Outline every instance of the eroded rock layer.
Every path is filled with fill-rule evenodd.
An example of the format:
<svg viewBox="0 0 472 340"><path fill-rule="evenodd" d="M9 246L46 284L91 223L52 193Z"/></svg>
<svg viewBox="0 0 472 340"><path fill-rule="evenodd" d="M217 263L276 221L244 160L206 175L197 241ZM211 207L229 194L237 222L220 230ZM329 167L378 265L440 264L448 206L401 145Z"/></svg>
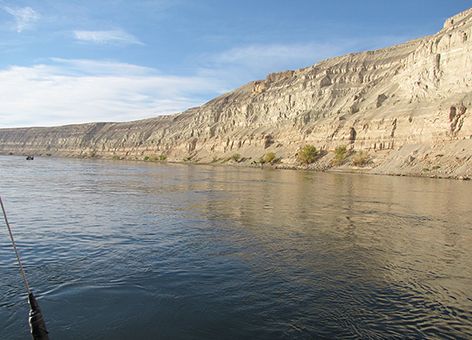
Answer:
<svg viewBox="0 0 472 340"><path fill-rule="evenodd" d="M171 161L217 162L229 159L237 153L245 164L249 164L269 152L274 152L284 165L296 164L295 154L302 145L312 144L326 152L319 162L330 167L334 148L343 144L353 150L364 150L369 154L371 170L379 173L435 175L444 176L472 176L472 8L447 20L442 30L437 34L389 48L337 57L303 69L271 74L264 80L252 82L203 105L175 115L126 123L96 123L47 128L0 129L0 153L6 153L137 159L165 157Z"/></svg>

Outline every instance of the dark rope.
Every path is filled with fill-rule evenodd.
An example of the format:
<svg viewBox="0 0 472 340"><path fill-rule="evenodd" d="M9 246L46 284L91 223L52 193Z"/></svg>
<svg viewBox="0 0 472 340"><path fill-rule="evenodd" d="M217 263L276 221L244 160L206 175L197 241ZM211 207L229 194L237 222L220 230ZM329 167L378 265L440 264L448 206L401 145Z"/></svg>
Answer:
<svg viewBox="0 0 472 340"><path fill-rule="evenodd" d="M28 299L30 306L29 320L31 331L32 336L34 340L49 340L48 332L40 309L35 297L33 293L30 288L19 254L7 216L5 208L2 200L0 196L0 203L3 213L4 218L10 237L16 256L19 266L21 275L24 281L24 284L28 293Z"/></svg>
<svg viewBox="0 0 472 340"><path fill-rule="evenodd" d="M5 208L2 200L0 196L0 204L2 209L5 222L8 230L12 245L14 249L19 266L21 275L23 279L25 287L29 295L31 292L30 287L23 267L15 241L13 235L10 224L9 224Z"/></svg>

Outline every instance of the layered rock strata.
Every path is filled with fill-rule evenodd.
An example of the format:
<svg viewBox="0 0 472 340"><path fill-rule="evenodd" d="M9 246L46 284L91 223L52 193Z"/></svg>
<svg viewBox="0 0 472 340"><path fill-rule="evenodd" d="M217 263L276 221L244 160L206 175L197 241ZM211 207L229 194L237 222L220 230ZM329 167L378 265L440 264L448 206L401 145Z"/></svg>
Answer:
<svg viewBox="0 0 472 340"><path fill-rule="evenodd" d="M296 152L302 145L312 144L325 152L318 162L325 167L332 166L333 150L342 144L354 151L364 149L370 159L369 171L392 174L410 174L445 177L472 176L472 8L447 20L443 28L437 34L388 48L347 55L330 59L300 70L270 74L265 80L255 81L202 105L179 114L126 123L96 123L45 128L0 129L0 153L58 155L62 156L140 159L166 158L170 161L223 162L238 154L244 164L250 164L269 152L274 152L285 167L296 164ZM341 168L350 167L349 158Z"/></svg>

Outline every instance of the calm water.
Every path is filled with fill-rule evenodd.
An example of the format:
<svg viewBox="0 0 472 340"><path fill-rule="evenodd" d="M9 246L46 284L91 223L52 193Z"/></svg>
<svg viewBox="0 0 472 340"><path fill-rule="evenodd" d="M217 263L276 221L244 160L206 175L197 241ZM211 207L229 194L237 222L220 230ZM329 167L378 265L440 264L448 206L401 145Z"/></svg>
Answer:
<svg viewBox="0 0 472 340"><path fill-rule="evenodd" d="M456 181L232 168L37 158L32 163L18 157L0 157L0 188L31 283L39 298L52 339L193 339L380 338L403 337L426 338L472 338L472 183ZM25 294L3 222L0 226L0 339L29 339Z"/></svg>

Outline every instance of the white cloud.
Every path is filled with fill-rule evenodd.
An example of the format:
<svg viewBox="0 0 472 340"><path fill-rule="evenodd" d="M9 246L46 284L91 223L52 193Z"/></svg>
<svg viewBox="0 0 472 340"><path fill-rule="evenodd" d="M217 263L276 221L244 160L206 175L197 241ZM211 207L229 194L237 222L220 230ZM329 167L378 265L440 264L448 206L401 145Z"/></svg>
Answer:
<svg viewBox="0 0 472 340"><path fill-rule="evenodd" d="M386 40L391 44L393 40L391 37L377 37L379 38L366 40L354 39L338 40L328 43L299 43L277 44L257 44L235 47L211 56L206 56L209 63L215 65L235 67L250 70L262 70L270 72L282 71L286 69L300 68L304 66L310 66L322 60L336 56L360 50L366 50L366 43L369 43L368 48L384 47Z"/></svg>
<svg viewBox="0 0 472 340"><path fill-rule="evenodd" d="M190 107L198 105L224 92L229 91L252 80L264 78L268 73L307 66L326 58L360 49L365 42L348 40L327 44L274 44L242 46L211 55L202 55L197 58L196 74L187 76L179 76L164 74L153 68L110 60L67 59L53 58L49 64L42 64L25 67L15 66L0 70L0 127L6 127L40 125L55 125L96 121L126 121L182 111ZM386 39L379 39L376 47L386 43Z"/></svg>
<svg viewBox="0 0 472 340"><path fill-rule="evenodd" d="M143 45L143 44L139 39L132 35L122 30L105 30L99 31L79 30L75 30L74 33L75 39L84 42L99 44L117 44L130 45L134 44Z"/></svg>
<svg viewBox="0 0 472 340"><path fill-rule="evenodd" d="M202 76L224 79L229 89L236 87L253 80L264 78L270 73L309 66L317 62L326 58L344 53L347 48L347 44L339 44L291 43L289 44L255 44L236 47L211 55L203 55L198 58L202 61L198 70L198 74Z"/></svg>
<svg viewBox="0 0 472 340"><path fill-rule="evenodd" d="M15 21L15 28L18 33L20 33L26 29L32 28L32 27L40 18L40 14L30 7L16 8L9 7L4 5L3 9L8 13L14 17Z"/></svg>
<svg viewBox="0 0 472 340"><path fill-rule="evenodd" d="M314 44L310 43L306 44L265 44L244 46L227 50L215 56L214 61L220 63L228 64L245 65L251 67L276 67L281 65L294 64L311 64L320 59L331 55L336 52L336 48L330 45Z"/></svg>
<svg viewBox="0 0 472 340"><path fill-rule="evenodd" d="M83 74L100 75L139 75L145 75L158 74L157 70L151 68L138 65L120 62L112 60L102 60L80 59L51 58L51 61L63 67L62 72L68 71L72 74L85 75Z"/></svg>
<svg viewBox="0 0 472 340"><path fill-rule="evenodd" d="M216 79L194 76L184 77L169 75L162 75L155 69L147 75L140 66L106 61L80 60L69 60L59 59L48 65L42 64L29 67L11 67L0 71L0 127L41 126L98 121L126 121L182 111L190 107L199 105L214 94L221 91L221 87ZM99 65L103 65L107 69L104 73L90 74ZM121 72L124 68L127 72Z"/></svg>
<svg viewBox="0 0 472 340"><path fill-rule="evenodd" d="M231 88L253 80L264 78L266 74L310 66L325 59L353 52L379 48L406 41L408 37L395 37L379 36L366 39L340 39L327 43L289 43L255 44L239 46L211 55L203 55L198 58L202 61L198 70L199 75L225 79L225 83Z"/></svg>

